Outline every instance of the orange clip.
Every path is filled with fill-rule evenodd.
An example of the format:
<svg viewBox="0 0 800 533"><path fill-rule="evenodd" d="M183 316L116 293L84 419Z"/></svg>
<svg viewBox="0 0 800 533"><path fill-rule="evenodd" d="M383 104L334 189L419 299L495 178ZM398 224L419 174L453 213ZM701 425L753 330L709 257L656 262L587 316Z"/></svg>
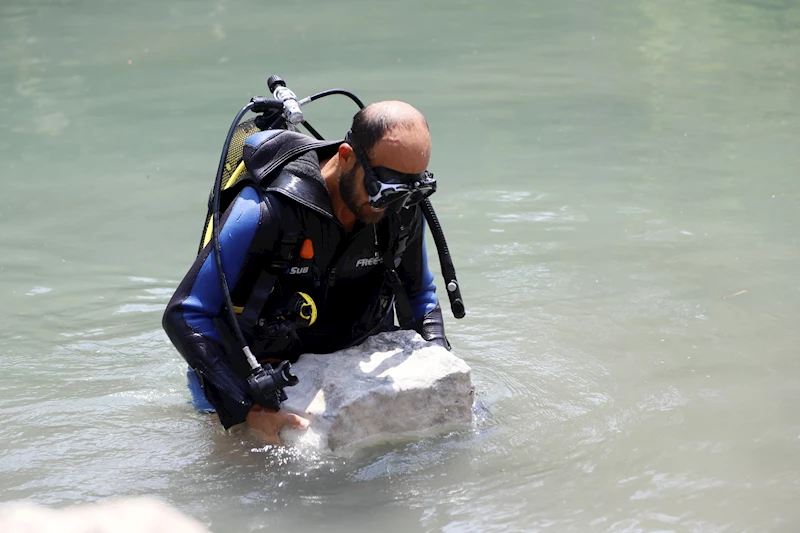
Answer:
<svg viewBox="0 0 800 533"><path fill-rule="evenodd" d="M300 252L300 257L303 259L310 259L314 257L314 252L313 245L311 239L306 238L303 243Z"/></svg>

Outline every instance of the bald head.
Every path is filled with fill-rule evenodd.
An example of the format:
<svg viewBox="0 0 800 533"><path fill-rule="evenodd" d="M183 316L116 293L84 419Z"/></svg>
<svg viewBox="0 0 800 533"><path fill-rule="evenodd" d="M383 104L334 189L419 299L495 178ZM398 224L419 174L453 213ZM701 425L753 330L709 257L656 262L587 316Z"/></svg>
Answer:
<svg viewBox="0 0 800 533"><path fill-rule="evenodd" d="M321 165L321 171L329 191L332 211L347 231L351 231L357 221L367 224L376 223L384 216L387 207L373 207L371 198L367 188L367 181L372 185L379 181L384 169L407 175L399 178L394 173L389 179L412 180L427 169L430 157L430 136L425 118L419 111L407 103L396 101L387 101L371 104L354 115L350 136L339 145L337 153Z"/></svg>
<svg viewBox="0 0 800 533"><path fill-rule="evenodd" d="M430 158L430 136L427 122L421 112L409 104L399 101L384 101L371 104L355 115L351 129L353 143L367 153L374 166L385 166L402 172L417 173L426 169Z"/></svg>

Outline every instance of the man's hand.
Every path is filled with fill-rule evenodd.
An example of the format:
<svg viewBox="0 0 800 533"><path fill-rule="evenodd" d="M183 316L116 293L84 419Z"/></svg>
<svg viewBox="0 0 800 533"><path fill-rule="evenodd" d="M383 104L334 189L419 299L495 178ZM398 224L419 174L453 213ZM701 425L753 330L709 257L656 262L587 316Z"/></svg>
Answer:
<svg viewBox="0 0 800 533"><path fill-rule="evenodd" d="M255 404L251 409L246 418L246 422L249 429L255 431L267 444L278 445L283 444L278 435L281 429L287 425L294 428L303 429L308 428L309 424L308 420L295 414L287 413L283 411L274 411Z"/></svg>

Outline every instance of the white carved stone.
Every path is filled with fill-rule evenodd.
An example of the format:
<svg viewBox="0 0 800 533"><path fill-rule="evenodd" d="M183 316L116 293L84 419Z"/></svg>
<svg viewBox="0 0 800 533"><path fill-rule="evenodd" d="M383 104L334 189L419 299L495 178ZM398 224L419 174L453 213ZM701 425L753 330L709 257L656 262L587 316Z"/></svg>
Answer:
<svg viewBox="0 0 800 533"><path fill-rule="evenodd" d="M14 501L0 504L0 532L5 533L202 533L208 533L207 529L197 521L165 503L151 497L138 497L78 506L56 510L25 501Z"/></svg>
<svg viewBox="0 0 800 533"><path fill-rule="evenodd" d="M470 377L470 368L463 360L438 345L426 342L413 331L396 331L373 336L361 345L330 354L305 354L292 367L292 372L300 378L299 384L286 390L289 399L283 403L283 410L309 418L310 426L307 430L283 429L280 435L287 444L333 451L395 438L401 435L414 434L468 425L472 423L473 388Z"/></svg>

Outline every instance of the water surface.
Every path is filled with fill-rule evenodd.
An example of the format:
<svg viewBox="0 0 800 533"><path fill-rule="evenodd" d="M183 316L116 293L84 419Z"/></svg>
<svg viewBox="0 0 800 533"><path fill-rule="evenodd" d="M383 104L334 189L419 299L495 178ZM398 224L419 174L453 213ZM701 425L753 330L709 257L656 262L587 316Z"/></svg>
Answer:
<svg viewBox="0 0 800 533"><path fill-rule="evenodd" d="M796 174L800 164L800 5L780 0L497 2L285 2L279 6L253 1L106 2L5 0L0 7L0 266L0 362L0 500L25 499L58 506L152 493L199 518L216 533L275 530L484 532L491 531L795 531L800 521L800 428L797 345L800 196ZM164 305L193 260L221 144L233 115L277 73L301 96L340 85L367 100L404 99L425 112L434 137L432 168L441 186L433 201L447 234L469 312L464 321L445 316L453 350L471 365L478 394L494 413L469 430L367 450L351 458L311 457L264 447L240 434L227 434L187 404L182 362L159 326ZM307 106L308 119L328 137L342 136L355 109L344 99Z"/></svg>

